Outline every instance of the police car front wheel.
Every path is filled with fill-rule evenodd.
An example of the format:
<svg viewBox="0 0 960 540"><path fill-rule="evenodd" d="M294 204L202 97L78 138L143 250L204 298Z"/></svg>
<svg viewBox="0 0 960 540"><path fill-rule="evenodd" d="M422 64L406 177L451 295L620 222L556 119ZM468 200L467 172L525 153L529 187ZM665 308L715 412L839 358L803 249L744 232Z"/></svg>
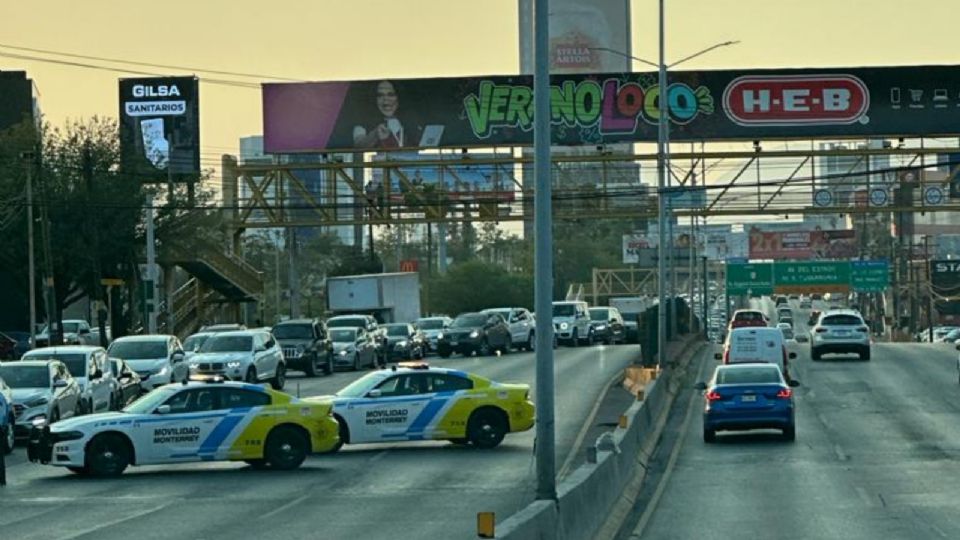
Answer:
<svg viewBox="0 0 960 540"><path fill-rule="evenodd" d="M306 458L309 448L309 442L298 429L290 426L279 426L272 431L267 439L264 457L271 467L278 470L292 470L298 468Z"/></svg>
<svg viewBox="0 0 960 540"><path fill-rule="evenodd" d="M109 433L96 436L88 445L86 452L86 467L94 476L119 476L130 465L132 458L129 443L120 435Z"/></svg>

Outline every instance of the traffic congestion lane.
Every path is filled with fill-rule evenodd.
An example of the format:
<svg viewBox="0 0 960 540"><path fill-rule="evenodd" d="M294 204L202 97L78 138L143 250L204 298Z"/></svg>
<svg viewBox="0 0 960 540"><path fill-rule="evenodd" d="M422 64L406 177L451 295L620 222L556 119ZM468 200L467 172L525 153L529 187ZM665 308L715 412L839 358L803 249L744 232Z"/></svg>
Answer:
<svg viewBox="0 0 960 540"><path fill-rule="evenodd" d="M954 538L960 536L960 522L953 517L960 488L951 479L960 473L960 433L955 428L960 419L960 393L957 388L956 352L940 345L874 344L873 361L861 362L849 357L831 357L813 364L806 353L798 360L796 376L804 385L797 389L797 442L782 442L778 433L720 434L716 445L702 443L702 397L691 388L686 398L693 404L677 452L675 468L665 477L662 495L642 531L644 538L668 539L748 537L807 538ZM701 380L706 378L715 361L704 365Z"/></svg>
<svg viewBox="0 0 960 540"><path fill-rule="evenodd" d="M288 473L252 470L242 464L220 463L130 468L120 479L96 480L74 476L62 469L21 463L10 468L10 483L0 501L0 528L17 538L65 538L83 531L101 538L128 538L134 523L137 535L146 538L211 538L284 536L291 538L448 538L474 535L476 511L495 511L501 520L533 499L535 485L533 450L534 430L508 436L500 447L488 452L441 442L346 446L338 455L310 457L301 469ZM558 462L564 459L603 386L637 355L637 346L599 346L556 349ZM432 364L464 369L495 380L533 383L535 372L534 354L512 353L501 357L430 359ZM301 396L330 394L361 374L341 372L329 378L301 379ZM56 512L56 520L28 519L19 517ZM288 391L295 392L296 376L288 380Z"/></svg>

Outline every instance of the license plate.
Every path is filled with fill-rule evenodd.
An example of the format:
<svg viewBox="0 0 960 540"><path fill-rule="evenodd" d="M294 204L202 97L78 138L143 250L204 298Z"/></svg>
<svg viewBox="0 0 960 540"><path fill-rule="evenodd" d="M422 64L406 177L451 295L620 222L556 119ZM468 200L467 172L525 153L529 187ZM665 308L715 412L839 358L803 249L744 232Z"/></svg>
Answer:
<svg viewBox="0 0 960 540"><path fill-rule="evenodd" d="M742 396L741 397L741 401L744 402L756 402L756 396L754 395L744 395Z"/></svg>

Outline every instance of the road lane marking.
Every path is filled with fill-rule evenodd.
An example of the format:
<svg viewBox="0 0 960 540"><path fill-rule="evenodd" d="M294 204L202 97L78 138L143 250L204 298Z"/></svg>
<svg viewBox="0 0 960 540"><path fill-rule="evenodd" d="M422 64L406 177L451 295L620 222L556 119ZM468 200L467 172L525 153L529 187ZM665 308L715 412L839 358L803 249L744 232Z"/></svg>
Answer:
<svg viewBox="0 0 960 540"><path fill-rule="evenodd" d="M120 518L100 524L96 526L81 530L69 535L61 537L57 540L71 540L104 529L118 525L125 522L130 521L161 510L171 505L176 501L169 501L169 502Z"/></svg>
<svg viewBox="0 0 960 540"><path fill-rule="evenodd" d="M314 495L310 494L307 494L290 501L271 511L261 515L258 519L262 520L267 519L282 512L291 508L301 503Z"/></svg>

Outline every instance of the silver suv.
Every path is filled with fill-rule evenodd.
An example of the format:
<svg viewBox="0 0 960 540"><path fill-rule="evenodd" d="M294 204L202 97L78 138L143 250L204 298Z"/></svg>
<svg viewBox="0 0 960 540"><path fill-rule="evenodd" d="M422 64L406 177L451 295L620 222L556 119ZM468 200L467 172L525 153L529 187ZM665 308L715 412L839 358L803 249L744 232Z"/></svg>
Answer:
<svg viewBox="0 0 960 540"><path fill-rule="evenodd" d="M200 376L219 375L231 380L242 380L252 384L267 380L275 390L282 390L285 383L285 365L282 350L273 335L268 332L257 330L245 330L217 333L205 341L197 354L192 357L189 364L190 372Z"/></svg>
<svg viewBox="0 0 960 540"><path fill-rule="evenodd" d="M581 344L591 344L594 337L587 303L582 301L561 301L552 303L552 315L555 334L559 340L575 347Z"/></svg>
<svg viewBox="0 0 960 540"><path fill-rule="evenodd" d="M870 334L868 326L858 312L847 309L831 310L823 313L811 331L811 358L815 361L820 360L824 354L837 353L853 353L858 354L861 360L870 360Z"/></svg>

